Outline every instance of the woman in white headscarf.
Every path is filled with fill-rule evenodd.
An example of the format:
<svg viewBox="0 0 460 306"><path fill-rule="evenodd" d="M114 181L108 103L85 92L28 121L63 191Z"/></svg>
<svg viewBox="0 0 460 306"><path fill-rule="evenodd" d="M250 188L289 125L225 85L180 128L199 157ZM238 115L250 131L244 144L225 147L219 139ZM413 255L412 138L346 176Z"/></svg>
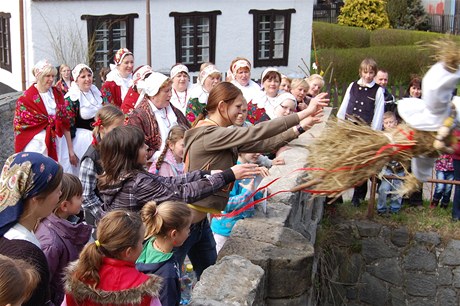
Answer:
<svg viewBox="0 0 460 306"><path fill-rule="evenodd" d="M136 126L144 132L145 136L145 142L148 147L148 159L150 162L157 158L161 153L166 143L167 136L171 127L175 125L182 125L188 129L190 125L182 112L172 105L170 101L172 94L172 82L169 78L162 74L154 71L151 75L144 80L138 82L137 87L139 94L138 106L128 115L127 124Z"/></svg>
<svg viewBox="0 0 460 306"><path fill-rule="evenodd" d="M192 89L190 92L190 97L185 111L185 115L189 122L193 123L207 103L209 93L214 86L221 82L221 74L217 67L211 63L204 63L201 70L199 75L198 82Z"/></svg>
<svg viewBox="0 0 460 306"><path fill-rule="evenodd" d="M70 122L70 133L74 151L79 161L91 144L93 138L92 134L94 119L97 112L103 105L103 101L100 90L93 84L93 72L90 67L85 64L78 64L72 71L72 76L74 80L71 84L68 92L65 96ZM70 169L64 169L65 172L69 172L78 176L79 172L79 167L73 167Z"/></svg>
<svg viewBox="0 0 460 306"><path fill-rule="evenodd" d="M190 81L189 70L185 65L178 63L171 68L170 73L170 78L172 82L172 95L170 101L170 103L178 109L184 114L190 94Z"/></svg>

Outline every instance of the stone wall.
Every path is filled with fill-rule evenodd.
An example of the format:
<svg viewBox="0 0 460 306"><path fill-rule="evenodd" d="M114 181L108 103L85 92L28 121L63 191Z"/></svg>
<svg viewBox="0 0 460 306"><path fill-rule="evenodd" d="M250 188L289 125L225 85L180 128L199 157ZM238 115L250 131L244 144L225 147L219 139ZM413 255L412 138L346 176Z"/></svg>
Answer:
<svg viewBox="0 0 460 306"><path fill-rule="evenodd" d="M315 272L314 244L318 225L321 219L323 210L323 198L312 199L309 194L301 192L283 192L268 200L266 213L260 204L256 208L256 215L252 218L238 221L233 230L231 236L220 252L217 264L204 271L200 281L195 286L192 297L192 305L313 305L313 276ZM287 165L271 167L270 172L271 176L263 181L262 185L278 177L284 177L270 186L270 192L292 189L302 178L302 172L291 172L305 166L308 151L305 146L322 131L324 125L317 125L311 130L289 144L290 149L282 153ZM327 114L331 113L329 108Z"/></svg>
<svg viewBox="0 0 460 306"><path fill-rule="evenodd" d="M5 161L14 151L13 119L16 103L17 100L22 93L23 92L15 92L2 95L0 95L0 159L0 165L4 166L3 165Z"/></svg>
<svg viewBox="0 0 460 306"><path fill-rule="evenodd" d="M444 245L441 241L441 237L436 232L417 232L412 236L404 226L393 228L367 221L341 221L336 225L334 230L337 235L335 244L330 247L328 262L334 262L331 282L326 297L320 305L433 305L452 306L460 304L460 240L451 240Z"/></svg>

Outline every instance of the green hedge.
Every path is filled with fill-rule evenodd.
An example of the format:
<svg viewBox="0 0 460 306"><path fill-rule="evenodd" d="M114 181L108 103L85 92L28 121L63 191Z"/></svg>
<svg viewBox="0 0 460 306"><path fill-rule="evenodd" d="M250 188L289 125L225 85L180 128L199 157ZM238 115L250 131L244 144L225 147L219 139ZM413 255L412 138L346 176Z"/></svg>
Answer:
<svg viewBox="0 0 460 306"><path fill-rule="evenodd" d="M358 72L360 63L364 58L369 57L375 59L379 67L384 68L390 72L390 76L389 85L406 84L410 81L410 75L415 74L422 76L433 62L428 51L422 49L418 46L384 46L364 48L332 49L322 49L317 51L318 61L322 69L332 63L333 73L332 80L337 82L337 84L343 84L348 83L359 78ZM325 77L327 83L330 79L330 72Z"/></svg>
<svg viewBox="0 0 460 306"><path fill-rule="evenodd" d="M394 29L380 29L373 31L369 31L363 28L352 27L328 23L322 22L313 22L313 33L317 50L321 49L338 48L362 48L378 46L384 46L413 45L422 42L429 42L444 36L444 34L429 32ZM460 41L460 37L456 36L451 36L456 40Z"/></svg>
<svg viewBox="0 0 460 306"><path fill-rule="evenodd" d="M318 22L313 22L313 32L315 43L317 49L332 48L364 48L370 46L370 34L371 32L363 28L344 26L330 23Z"/></svg>
<svg viewBox="0 0 460 306"><path fill-rule="evenodd" d="M373 31L370 35L370 47L379 46L384 46L407 45L412 45L420 43L425 43L433 41L440 38L445 37L445 34L429 32L417 31L394 29L380 29ZM456 40L460 41L460 38L456 36L451 36Z"/></svg>

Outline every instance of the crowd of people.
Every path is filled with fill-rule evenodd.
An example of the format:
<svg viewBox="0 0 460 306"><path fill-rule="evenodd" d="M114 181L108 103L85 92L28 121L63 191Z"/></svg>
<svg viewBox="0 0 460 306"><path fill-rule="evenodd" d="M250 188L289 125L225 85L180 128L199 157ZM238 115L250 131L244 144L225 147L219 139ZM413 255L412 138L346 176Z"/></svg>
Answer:
<svg viewBox="0 0 460 306"><path fill-rule="evenodd" d="M7 161L2 172L0 206L0 254L8 256L22 271L16 279L26 284L5 302L13 304L20 301L27 305L86 305L120 303L142 305L179 305L181 297L179 279L186 255L192 263L198 280L205 269L216 262L217 253L231 230L226 224L233 224L239 219L251 216L251 211L233 218L216 217L213 228L218 222L225 231L211 230L209 215L233 211L249 200L244 197L254 190L262 177L267 176L269 167L286 163L280 154L287 143L321 121L323 109L328 103L327 94L309 90L309 84L303 79L291 80L272 67L264 71L260 85L251 80L251 64L247 59L239 57L232 61L226 81L222 81L223 75L213 63L203 63L196 84L192 84L188 68L182 64L173 65L168 76L155 71L146 64L134 69L134 54L125 48L118 50L100 88L94 85L94 73L90 67L81 63L72 68L63 63L58 70L47 60L41 60L32 68L36 80L18 100L14 118L15 152Z"/></svg>
<svg viewBox="0 0 460 306"><path fill-rule="evenodd" d="M273 67L265 69L258 84L251 79L251 61L241 57L234 58L225 77L212 62L202 64L196 84L192 84L188 68L182 64L175 64L167 77L146 64L134 69L134 54L123 47L117 53L100 89L94 85L94 73L84 62L71 68L63 63L59 69L59 78L55 84L57 69L47 60L39 61L32 70L36 80L18 100L14 119L15 151L3 168L0 183L0 255L0 268L13 266L19 271L9 283L23 282L22 290L12 291L5 303L29 305L97 305L121 303L132 305L179 305L181 268L187 255L193 266L198 281L205 269L216 262L217 256L237 221L254 215L254 208L235 215L231 214L249 202L267 196L267 191L253 194L262 177L268 176L270 166L285 164L282 154L288 143L322 120L323 109L330 102L322 89L325 83L320 74L292 80ZM337 116L342 119L360 120L377 130L394 128L398 123L395 98L387 91L388 72L379 69L373 59L364 59L359 69L360 79L349 86ZM386 203L387 194L398 183L383 179L380 189L378 212L399 212L402 200L392 198L389 210ZM451 187L436 188L431 206L448 207ZM367 181L355 188L352 203L357 207L367 194ZM420 98L421 80L414 79L407 94ZM452 170L445 163L437 169L443 178L452 177ZM390 163L383 171L396 171L398 165ZM2 276L0 287L5 286Z"/></svg>

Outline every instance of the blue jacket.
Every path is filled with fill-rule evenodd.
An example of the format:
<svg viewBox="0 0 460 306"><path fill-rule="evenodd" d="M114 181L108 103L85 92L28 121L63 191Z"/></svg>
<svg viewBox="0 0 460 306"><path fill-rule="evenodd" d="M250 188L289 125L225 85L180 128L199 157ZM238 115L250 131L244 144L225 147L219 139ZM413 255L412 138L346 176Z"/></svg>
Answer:
<svg viewBox="0 0 460 306"><path fill-rule="evenodd" d="M241 208L247 204L252 201L257 200L263 197L263 193L261 192L256 193L254 197L250 199L246 200L253 192L244 188L240 185L241 180L236 180L234 186L229 195L229 200L225 208L224 213L228 213L237 210ZM246 218L251 218L254 214L254 206L247 210L235 216L231 217L216 217L212 218L211 223L211 228L214 233L227 237L230 236L232 229L237 221ZM242 164L238 160L237 164Z"/></svg>
<svg viewBox="0 0 460 306"><path fill-rule="evenodd" d="M173 255L169 260L163 262L157 263L136 263L136 267L138 271L148 274L154 274L158 276L162 277L163 280L159 298L163 306L178 306L180 302L181 296L181 288L179 279L180 273L179 265Z"/></svg>

